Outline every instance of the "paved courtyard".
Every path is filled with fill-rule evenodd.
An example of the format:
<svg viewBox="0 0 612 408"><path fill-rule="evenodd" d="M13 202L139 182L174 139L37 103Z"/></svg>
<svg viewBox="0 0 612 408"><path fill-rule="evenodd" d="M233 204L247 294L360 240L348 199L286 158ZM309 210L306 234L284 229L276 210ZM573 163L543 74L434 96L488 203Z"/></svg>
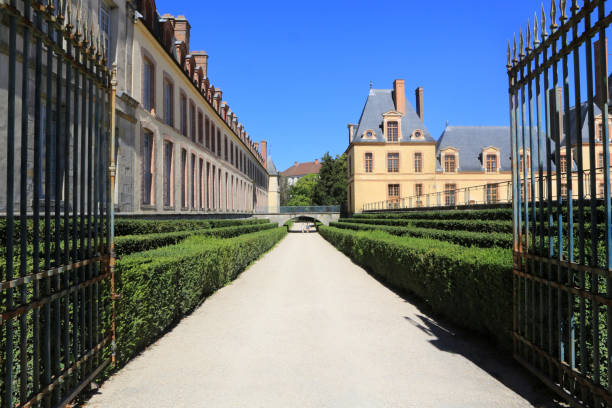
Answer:
<svg viewBox="0 0 612 408"><path fill-rule="evenodd" d="M288 234L277 247L252 266L235 281L206 300L202 306L110 379L88 403L89 407L345 407L350 408L365 407L543 407L556 406L547 391L513 363L482 341L430 318L414 304L385 287L316 234Z"/></svg>

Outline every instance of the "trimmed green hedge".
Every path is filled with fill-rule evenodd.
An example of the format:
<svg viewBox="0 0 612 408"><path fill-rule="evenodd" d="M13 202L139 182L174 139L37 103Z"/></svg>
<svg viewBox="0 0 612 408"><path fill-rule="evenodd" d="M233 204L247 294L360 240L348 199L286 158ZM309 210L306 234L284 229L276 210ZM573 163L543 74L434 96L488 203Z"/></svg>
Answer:
<svg viewBox="0 0 612 408"><path fill-rule="evenodd" d="M202 229L207 228L215 228L244 225L249 225L263 223L268 223L267 219L256 219L252 218L246 219L230 219L208 220L187 220L183 219L171 220L155 220L125 219L120 218L115 220L115 236L147 234L160 233Z"/></svg>
<svg viewBox="0 0 612 408"><path fill-rule="evenodd" d="M358 264L366 268L395 288L411 292L429 304L433 310L444 315L459 325L484 333L494 338L504 350L512 350L512 254L510 249L465 247L445 242L421 238L397 237L381 231L360 232L322 226L319 229L321 235Z"/></svg>
<svg viewBox="0 0 612 408"><path fill-rule="evenodd" d="M378 225L401 226L445 230L454 230L471 231L483 233L490 233L494 232L505 233L512 233L513 229L511 221L488 220L465 220L447 219L443 220L415 219L406 220L400 219L374 219L352 218L343 218L339 222L346 222Z"/></svg>
<svg viewBox="0 0 612 408"><path fill-rule="evenodd" d="M180 244L137 253L126 256L117 262L117 289L121 296L118 305L119 309L117 326L118 334L118 361L122 365L151 343L173 324L200 304L203 299L232 280L250 264L270 249L287 234L286 228L276 228L227 239L221 239L198 236L189 237Z"/></svg>
<svg viewBox="0 0 612 408"><path fill-rule="evenodd" d="M450 210L428 211L397 212L367 213L355 214L354 218L367 218L390 219L467 219L490 220L512 220L512 208L502 208L500 209L468 210Z"/></svg>
<svg viewBox="0 0 612 408"><path fill-rule="evenodd" d="M512 248L513 239L511 234L503 233L491 233L485 234L469 231L451 231L411 227L395 227L383 225L378 225L351 223L345 222L331 222L330 226L344 229L357 230L377 230L384 231L390 234L400 236L405 236L434 239L450 242L465 246L475 246L485 248L491 247Z"/></svg>

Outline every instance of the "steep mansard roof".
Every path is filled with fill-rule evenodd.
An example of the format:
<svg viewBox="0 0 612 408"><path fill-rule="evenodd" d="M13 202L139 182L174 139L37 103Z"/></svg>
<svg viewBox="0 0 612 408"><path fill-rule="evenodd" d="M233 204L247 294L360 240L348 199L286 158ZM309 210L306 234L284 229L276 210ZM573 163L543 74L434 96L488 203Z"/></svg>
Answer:
<svg viewBox="0 0 612 408"><path fill-rule="evenodd" d="M447 126L437 143L436 149L437 163L437 169L442 171L441 162L440 151L450 147L457 149L459 156L458 171L483 171L483 162L482 153L483 149L490 147L496 147L500 152L500 165L502 171L511 170L510 132L509 127Z"/></svg>
<svg viewBox="0 0 612 408"><path fill-rule="evenodd" d="M271 175L278 175L278 172L274 163L270 155L267 158L267 170L270 176Z"/></svg>
<svg viewBox="0 0 612 408"><path fill-rule="evenodd" d="M393 90L381 89L370 89L370 91L353 138L352 142L386 142L382 128L383 120L383 114L397 109L393 97ZM410 103L406 99L406 112L401 121L401 133L402 137L399 142L410 142L414 143L431 142L435 141L431 136L424 123L419 117ZM411 134L417 129L423 131L424 139L416 141L410 139ZM364 139L363 136L368 129L374 131L376 137L372 139Z"/></svg>

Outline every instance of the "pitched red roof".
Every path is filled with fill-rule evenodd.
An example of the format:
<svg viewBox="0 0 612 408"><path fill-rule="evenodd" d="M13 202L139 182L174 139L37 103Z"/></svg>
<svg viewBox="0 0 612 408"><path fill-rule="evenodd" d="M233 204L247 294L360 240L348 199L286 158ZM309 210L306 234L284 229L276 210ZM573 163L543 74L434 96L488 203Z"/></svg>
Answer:
<svg viewBox="0 0 612 408"><path fill-rule="evenodd" d="M294 165L282 172L281 173L282 176L291 177L299 176L303 176L309 174L318 174L320 170L321 166L320 160L316 160L312 162L305 162L301 163L295 162Z"/></svg>

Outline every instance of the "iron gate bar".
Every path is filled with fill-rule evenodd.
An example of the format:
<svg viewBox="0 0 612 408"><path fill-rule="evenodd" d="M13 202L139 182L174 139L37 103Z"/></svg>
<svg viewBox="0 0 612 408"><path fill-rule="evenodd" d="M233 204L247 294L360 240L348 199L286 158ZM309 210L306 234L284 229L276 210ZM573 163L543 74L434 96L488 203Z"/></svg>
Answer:
<svg viewBox="0 0 612 408"><path fill-rule="evenodd" d="M609 137L607 91L607 56L604 50L593 55L591 41L598 33L599 50L605 49L606 40L605 30L612 22L612 13L606 16L604 0L586 0L582 9L575 0L571 4L571 18L566 15L567 1L560 0L560 25L557 25L557 9L555 3L551 3L551 35L546 32L546 18L543 8L541 20L542 42L538 38L539 26L535 16L533 49L531 43L531 28L528 23L526 49L521 29L518 51L515 38L512 51L508 45L508 66L513 172L513 259L513 341L515 358L576 406L601 407L612 403L612 360L608 354L603 368L599 362L599 346L609 350L612 342L612 276ZM601 109L603 144L603 178L605 206L605 266L598 263L597 176L595 161L595 125L593 77L593 61L596 57L598 103ZM580 52L584 44L585 52L589 153L591 214L590 255L587 267L585 210L584 171L582 129L583 106L581 101ZM606 344L602 345L599 324L604 313L606 320ZM535 195L535 149L537 149L539 196ZM533 129L533 103L537 104L537 132ZM546 178L544 172L542 137L546 140ZM587 300L589 304L591 331L587 334ZM561 149L565 149L564 158L569 170L561 168ZM573 89L570 85L569 61L573 64ZM544 76L544 101L541 97L540 80ZM570 106L570 91L574 92L574 108ZM605 294L601 289L600 277L605 279ZM591 15L596 12L596 23L591 25ZM544 103L544 124L539 114ZM574 191L577 187L578 197L574 208ZM545 205L548 217L548 228L545 227ZM584 19L584 30L579 34L579 27ZM553 191L553 173L555 177L556 197ZM575 123L570 122L570 114L576 115ZM536 84L535 103L533 92L533 80ZM576 132L576 142L572 141L572 131ZM606 373L605 380L601 378L602 368ZM537 133L538 141L534 144L533 137ZM529 141L526 128L527 122L529 126ZM519 167L519 152L523 159ZM548 249L544 243L548 236ZM542 135L544 125L547 132Z"/></svg>
<svg viewBox="0 0 612 408"><path fill-rule="evenodd" d="M3 406L13 407L16 398L18 406L30 406L29 402L60 405L72 400L111 360L103 361L99 355L106 344L115 337L114 323L103 341L99 342L103 331L107 331L107 315L101 320L99 282L114 277L110 268L112 252L104 247L111 244L111 236L104 242L110 220L105 214L113 207L107 202L113 196L104 194L111 188L105 169L105 160L110 160L105 150L105 138L114 137L114 129L108 130L108 107L113 104L105 52L95 31L80 21L82 10L78 12L76 29L73 33L70 1L58 0L58 7L50 0L45 5L35 0L10 0L10 4L0 3L0 12L7 15L9 24L9 74L7 148L7 230L6 275L0 285L0 291L4 291L5 303L0 326L6 327ZM19 277L14 276L15 261L14 240L15 223L14 196L16 70L17 58L17 34L23 39L21 95L21 136L19 214ZM33 141L29 130L30 110L30 53L32 36L35 43ZM32 213L28 214L28 148L32 143L34 152L32 183ZM44 267L40 272L40 249L41 193L44 189ZM28 218L33 217L33 266L28 266ZM73 140L72 185L70 175L69 157ZM42 95L43 69L46 75L46 95ZM19 316L17 337L11 320ZM28 333L32 334L32 352L28 354ZM27 312L33 311L30 332ZM82 311L87 313L87 321L78 318ZM40 158L44 148L45 161L43 168ZM19 352L18 361L14 364L14 350ZM43 68L43 51L47 54L46 64ZM70 208L70 187L72 191L73 204ZM18 379L14 375L14 368L19 368ZM83 110L79 111L79 96ZM13 344L13 338L18 338L18 344ZM87 213L83 206L87 199ZM87 232L85 249L85 227Z"/></svg>

